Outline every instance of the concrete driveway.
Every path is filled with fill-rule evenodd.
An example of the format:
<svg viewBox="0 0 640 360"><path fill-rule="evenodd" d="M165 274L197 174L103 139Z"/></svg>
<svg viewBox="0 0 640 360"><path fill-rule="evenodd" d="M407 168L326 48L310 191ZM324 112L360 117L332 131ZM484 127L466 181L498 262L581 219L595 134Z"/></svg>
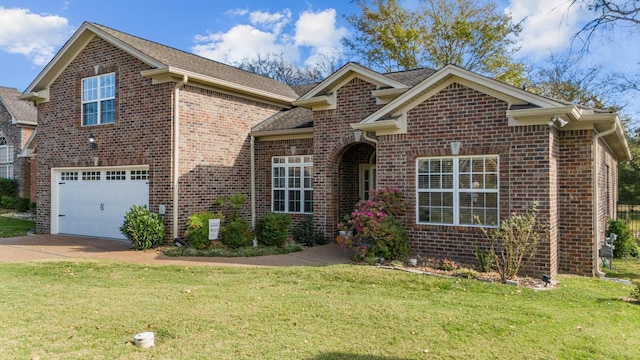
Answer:
<svg viewBox="0 0 640 360"><path fill-rule="evenodd" d="M178 265L199 266L210 265L233 266L323 266L350 262L350 255L344 251L336 244L330 244L312 247L302 251L288 254L253 257L167 257L158 249L143 250L141 251L132 249L131 244L127 241L66 235L60 235L38 234L29 236L10 238L0 238L0 262L17 262L43 260L99 259L154 265Z"/></svg>

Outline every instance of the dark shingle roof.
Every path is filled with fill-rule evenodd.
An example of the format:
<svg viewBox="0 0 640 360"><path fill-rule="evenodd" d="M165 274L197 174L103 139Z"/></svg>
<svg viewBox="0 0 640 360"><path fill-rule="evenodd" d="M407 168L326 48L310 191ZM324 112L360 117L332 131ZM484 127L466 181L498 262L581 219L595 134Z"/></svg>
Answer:
<svg viewBox="0 0 640 360"><path fill-rule="evenodd" d="M268 118L254 127L251 131L269 131L304 128L312 127L313 121L313 112L311 109L300 107L296 107L291 109L281 111Z"/></svg>
<svg viewBox="0 0 640 360"><path fill-rule="evenodd" d="M7 110L11 113L18 123L24 123L35 124L37 121L37 109L31 102L18 99L18 96L22 94L17 89L0 86L0 100L7 108Z"/></svg>
<svg viewBox="0 0 640 360"><path fill-rule="evenodd" d="M94 23L91 24L96 27L132 47L163 64L214 78L272 93L293 98L297 98L298 94L289 86L267 77L248 72L232 66L228 65L144 39L112 29L108 27Z"/></svg>
<svg viewBox="0 0 640 360"><path fill-rule="evenodd" d="M419 69L407 70L403 71L387 73L384 76L404 84L410 87L412 87L434 74L437 70L426 68L421 68Z"/></svg>

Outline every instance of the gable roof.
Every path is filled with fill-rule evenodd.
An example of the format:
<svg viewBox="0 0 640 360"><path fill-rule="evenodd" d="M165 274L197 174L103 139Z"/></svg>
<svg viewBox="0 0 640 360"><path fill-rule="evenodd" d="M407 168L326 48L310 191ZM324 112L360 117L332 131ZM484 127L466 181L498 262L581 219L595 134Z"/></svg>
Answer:
<svg viewBox="0 0 640 360"><path fill-rule="evenodd" d="M286 104L299 97L291 87L272 79L242 70L238 68L131 35L105 26L85 21L81 26L23 93L22 98L43 101L48 101L48 87L94 37L99 37L142 61L154 69L141 71L142 75L151 78L156 82L176 81L186 75L190 81L259 98L263 100Z"/></svg>
<svg viewBox="0 0 640 360"><path fill-rule="evenodd" d="M0 86L0 102L7 110L11 116L11 124L36 126L37 122L37 108L30 102L19 99L20 93L17 89Z"/></svg>

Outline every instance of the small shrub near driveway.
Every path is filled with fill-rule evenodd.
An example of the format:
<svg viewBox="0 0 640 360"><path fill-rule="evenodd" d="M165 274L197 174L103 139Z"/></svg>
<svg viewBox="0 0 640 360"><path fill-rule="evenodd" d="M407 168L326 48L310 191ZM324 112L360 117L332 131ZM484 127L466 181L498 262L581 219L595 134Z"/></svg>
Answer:
<svg viewBox="0 0 640 360"><path fill-rule="evenodd" d="M124 236L131 242L133 247L139 250L146 249L160 245L163 242L165 233L165 225L164 221L158 214L150 212L146 205L142 206L134 205L125 215L123 224L120 229Z"/></svg>
<svg viewBox="0 0 640 360"><path fill-rule="evenodd" d="M615 258L638 257L639 253L638 244L628 225L625 221L616 219L609 219L606 234L609 237L612 233L618 235L613 243L614 247L613 252Z"/></svg>

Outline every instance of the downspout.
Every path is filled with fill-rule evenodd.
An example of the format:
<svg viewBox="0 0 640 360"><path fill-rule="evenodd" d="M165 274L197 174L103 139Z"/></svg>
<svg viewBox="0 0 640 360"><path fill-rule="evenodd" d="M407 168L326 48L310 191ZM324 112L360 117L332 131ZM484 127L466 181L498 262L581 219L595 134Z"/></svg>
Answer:
<svg viewBox="0 0 640 360"><path fill-rule="evenodd" d="M174 88L174 116L173 121L174 129L173 138L174 136L173 147L173 198L172 213L173 223L172 232L174 241L178 239L178 217L179 183L179 127L180 123L179 100L179 96L180 88L184 86L188 81L188 75L183 75L182 81L176 84Z"/></svg>
<svg viewBox="0 0 640 360"><path fill-rule="evenodd" d="M603 132L597 134L594 138L592 145L592 150L594 166L593 177L593 210L593 226L595 239L594 244L594 273L599 277L604 277L606 274L600 271L599 266L599 251L598 247L599 243L598 239L599 233L599 221L598 217L599 213L598 204L598 191L599 169L598 143L599 139L616 131L617 127L617 121L615 121L612 128Z"/></svg>
<svg viewBox="0 0 640 360"><path fill-rule="evenodd" d="M251 227L255 229L256 217L256 206L255 183L255 138L252 134L250 137L250 184L251 206Z"/></svg>

